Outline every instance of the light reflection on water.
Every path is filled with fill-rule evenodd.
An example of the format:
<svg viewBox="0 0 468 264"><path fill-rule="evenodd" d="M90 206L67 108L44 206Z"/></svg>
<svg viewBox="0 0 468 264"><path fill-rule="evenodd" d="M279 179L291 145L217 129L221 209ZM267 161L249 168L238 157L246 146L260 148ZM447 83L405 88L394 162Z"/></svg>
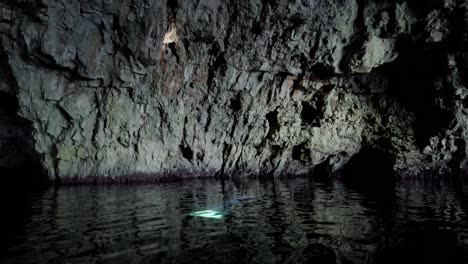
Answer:
<svg viewBox="0 0 468 264"><path fill-rule="evenodd" d="M33 198L32 205L22 232L16 238L0 261L10 263L87 263L91 262L110 263L306 263L306 254L324 254L328 256L315 263L392 263L406 261L449 261L453 263L466 261L468 240L467 193L456 189L450 183L409 181L398 183L394 188L373 192L359 191L351 188L340 182L319 183L303 179L290 179L282 181L266 181L246 180L225 182L201 180L159 185L141 185L96 187L92 186L52 188ZM201 210L211 210L240 197L255 197L232 205L220 219L194 217L189 214Z"/></svg>

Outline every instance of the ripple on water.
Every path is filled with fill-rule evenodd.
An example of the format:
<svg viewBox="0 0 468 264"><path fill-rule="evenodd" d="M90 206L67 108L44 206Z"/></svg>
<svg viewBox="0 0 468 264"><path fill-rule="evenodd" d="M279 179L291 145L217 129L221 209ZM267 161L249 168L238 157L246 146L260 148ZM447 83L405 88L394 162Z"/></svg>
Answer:
<svg viewBox="0 0 468 264"><path fill-rule="evenodd" d="M389 263L380 261L391 252L392 259L398 262L398 253L409 249L417 253L420 248L412 245L422 241L418 236L424 237L429 249L436 248L443 250L459 247L462 257L468 250L467 194L463 188L455 188L449 183L407 182L398 184L383 197L357 190L339 182L315 183L306 179L291 179L287 181L261 181L248 180L224 183L204 180L158 185L91 187L71 187L51 189L33 198L29 215L23 229L0 260L9 263L173 263L303 263L307 258L357 263ZM225 214L220 220L189 216L193 211L222 209ZM251 197L255 199L234 200L241 197Z"/></svg>

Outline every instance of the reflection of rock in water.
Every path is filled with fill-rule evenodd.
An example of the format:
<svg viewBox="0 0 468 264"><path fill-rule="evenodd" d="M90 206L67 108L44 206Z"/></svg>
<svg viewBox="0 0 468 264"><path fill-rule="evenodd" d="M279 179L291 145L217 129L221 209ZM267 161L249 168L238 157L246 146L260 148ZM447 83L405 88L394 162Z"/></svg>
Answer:
<svg viewBox="0 0 468 264"><path fill-rule="evenodd" d="M261 253L256 250L233 246L228 247L222 243L212 243L197 249L186 250L175 254L176 255L171 263L185 263L189 264L198 263L250 263L258 261L262 263L278 263L273 259L259 257L256 253ZM306 264L310 263L317 264L333 264L337 263L336 253L331 249L321 244L311 244L303 248L296 250L285 263L290 264L297 264L302 263ZM225 237L228 242L235 243L235 237ZM167 255L161 259L158 255L160 263L162 259L170 259L171 257ZM256 255L260 258L256 259L255 255ZM340 263L349 263L345 261ZM284 263L281 260L280 263Z"/></svg>
<svg viewBox="0 0 468 264"><path fill-rule="evenodd" d="M309 244L302 252L300 261L295 263L307 263L328 264L334 264L336 263L336 259L335 254L331 249L319 244Z"/></svg>
<svg viewBox="0 0 468 264"><path fill-rule="evenodd" d="M242 246L246 243L241 238L234 235L225 235L214 241L205 244L201 244L196 248L184 249L166 252L146 257L139 263L166 263L189 264L203 263L204 264L215 264L228 263L226 264L252 263L257 258L261 258L261 252L254 248Z"/></svg>
<svg viewBox="0 0 468 264"><path fill-rule="evenodd" d="M458 196L446 182L409 181L396 183L393 198L388 202L375 195L367 195L340 182L318 183L304 179L290 179L286 181L247 181L243 184L234 185L227 180L224 191L216 181L193 181L188 184L174 184L134 186L59 188L49 190L34 198L24 231L16 235L8 256L3 259L0 253L0 263L37 263L37 258L42 258L43 262L58 262L85 263L94 261L132 263L191 263L276 263L280 264L307 263L365 263L448 263L468 263L461 261L462 247L467 244L468 225L466 221L468 209L465 196ZM188 213L197 208L235 204L240 201L230 199L241 195L257 197L254 202L236 205L229 215L220 221L188 217ZM16 196L9 195L4 201L18 200Z"/></svg>
<svg viewBox="0 0 468 264"><path fill-rule="evenodd" d="M372 263L382 264L405 263L448 263L452 264L463 263L467 260L463 255L464 253L458 242L456 233L451 231L444 230L435 223L434 226L427 227L424 223L422 228L420 224L410 225L406 231L402 234L394 234L397 238L389 248L385 249L378 253Z"/></svg>

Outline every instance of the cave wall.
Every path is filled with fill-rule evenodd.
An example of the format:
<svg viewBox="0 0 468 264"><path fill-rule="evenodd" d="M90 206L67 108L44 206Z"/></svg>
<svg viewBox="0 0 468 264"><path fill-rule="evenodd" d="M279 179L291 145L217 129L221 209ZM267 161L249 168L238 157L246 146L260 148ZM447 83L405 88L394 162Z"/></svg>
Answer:
<svg viewBox="0 0 468 264"><path fill-rule="evenodd" d="M310 174L319 167L331 173L340 169L351 157L365 149L379 150L394 157L394 170L403 175L418 175L424 173L463 173L467 171L468 99L467 7L464 1L449 0L415 1L310 0L282 1L249 0L239 1L206 0L195 1L129 0L0 0L1 66L0 91L18 101L17 119L25 120L32 129L34 151L50 178L61 181L85 180L95 176L111 179L134 177L154 178L207 176L211 175ZM11 154L2 151L0 160Z"/></svg>

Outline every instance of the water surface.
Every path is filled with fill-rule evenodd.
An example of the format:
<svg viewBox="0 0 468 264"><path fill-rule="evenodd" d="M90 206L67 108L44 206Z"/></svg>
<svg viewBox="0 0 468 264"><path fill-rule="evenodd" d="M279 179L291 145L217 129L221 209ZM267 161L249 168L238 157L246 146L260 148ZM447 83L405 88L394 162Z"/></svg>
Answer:
<svg viewBox="0 0 468 264"><path fill-rule="evenodd" d="M51 188L32 196L20 221L15 219L16 228L0 258L1 263L230 263L468 263L468 221L467 190L448 182L407 181L398 183L393 187L373 191L356 189L339 182L319 183L304 178L272 181L247 180L233 181L196 180L170 184L150 185L87 186ZM221 210L221 217L209 218L194 216L199 210Z"/></svg>

